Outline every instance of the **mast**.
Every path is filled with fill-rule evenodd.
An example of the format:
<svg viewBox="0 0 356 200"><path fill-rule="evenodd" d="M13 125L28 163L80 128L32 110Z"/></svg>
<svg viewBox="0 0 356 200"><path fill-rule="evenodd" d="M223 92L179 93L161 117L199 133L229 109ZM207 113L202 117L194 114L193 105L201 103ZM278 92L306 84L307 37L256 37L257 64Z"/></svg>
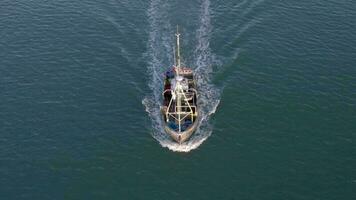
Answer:
<svg viewBox="0 0 356 200"><path fill-rule="evenodd" d="M176 107L177 105L178 119L178 124L179 132L181 132L181 93L182 91L180 81L181 81L181 77L179 76L180 68L180 35L178 29L178 24L177 27L176 39L177 51L177 59L176 74L177 72L176 81L176 86L175 90L177 98L177 102Z"/></svg>
<svg viewBox="0 0 356 200"><path fill-rule="evenodd" d="M173 47L174 61L174 66L178 65L177 64L176 53L176 49L177 48Z"/></svg>
<svg viewBox="0 0 356 200"><path fill-rule="evenodd" d="M181 64L180 61L180 35L178 31L178 24L177 26L176 40L177 56L177 67L176 65L177 69L177 75L179 75L180 65Z"/></svg>

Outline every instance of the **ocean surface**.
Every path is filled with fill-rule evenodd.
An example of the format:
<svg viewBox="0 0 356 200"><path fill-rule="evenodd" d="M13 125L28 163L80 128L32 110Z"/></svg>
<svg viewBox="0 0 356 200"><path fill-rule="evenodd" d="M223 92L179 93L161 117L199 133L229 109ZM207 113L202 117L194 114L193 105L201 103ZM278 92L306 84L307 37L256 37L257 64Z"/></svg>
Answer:
<svg viewBox="0 0 356 200"><path fill-rule="evenodd" d="M352 0L146 0L0 0L0 200L25 199L47 200L66 199L150 199L309 200L356 200L356 1ZM203 116L196 134L186 143L178 146L163 132L159 112L163 74L173 63L174 34L176 25L180 26L183 62L195 69L199 90L199 103Z"/></svg>

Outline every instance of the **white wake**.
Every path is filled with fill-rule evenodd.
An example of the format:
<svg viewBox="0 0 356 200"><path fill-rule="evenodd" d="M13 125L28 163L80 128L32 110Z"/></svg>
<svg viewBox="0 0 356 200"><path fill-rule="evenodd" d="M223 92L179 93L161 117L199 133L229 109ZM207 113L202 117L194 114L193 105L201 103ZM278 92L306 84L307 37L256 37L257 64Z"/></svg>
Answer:
<svg viewBox="0 0 356 200"><path fill-rule="evenodd" d="M149 60L148 67L148 71L152 77L149 84L152 94L146 97L142 102L151 119L153 128L152 135L163 147L166 147L173 151L188 152L200 146L212 133L212 127L209 123L209 119L211 114L215 113L217 107L220 101L220 91L215 87L211 83L210 77L212 72L212 66L216 61L209 47L211 33L212 29L210 11L210 0L202 0L199 17L200 22L199 27L196 31L196 36L197 46L194 52L194 62L190 66L195 67L195 75L197 80L198 90L198 105L200 109L200 123L196 131L188 141L182 144L178 144L171 139L164 131L163 127L163 123L160 112L161 94L163 87L163 73L173 64L173 47L174 43L172 35L174 35L174 26L172 27L168 20L168 3L164 0L152 0L148 12L150 27L148 54Z"/></svg>

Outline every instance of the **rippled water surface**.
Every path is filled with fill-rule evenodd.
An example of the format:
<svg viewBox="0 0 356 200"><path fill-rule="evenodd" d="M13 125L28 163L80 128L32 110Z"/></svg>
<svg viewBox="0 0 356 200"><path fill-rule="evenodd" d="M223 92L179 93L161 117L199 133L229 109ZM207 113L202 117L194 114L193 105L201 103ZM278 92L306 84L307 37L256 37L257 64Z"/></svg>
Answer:
<svg viewBox="0 0 356 200"><path fill-rule="evenodd" d="M355 199L355 176L356 88L356 2L348 0L283 1L255 0L160 0L56 1L36 0L32 1L4 0L0 2L0 199L259 199ZM174 33L176 24L180 25L182 37L182 56L186 65L192 66L197 74L202 117L199 128L190 141L180 145L175 144L163 131L159 114L163 73L173 62Z"/></svg>

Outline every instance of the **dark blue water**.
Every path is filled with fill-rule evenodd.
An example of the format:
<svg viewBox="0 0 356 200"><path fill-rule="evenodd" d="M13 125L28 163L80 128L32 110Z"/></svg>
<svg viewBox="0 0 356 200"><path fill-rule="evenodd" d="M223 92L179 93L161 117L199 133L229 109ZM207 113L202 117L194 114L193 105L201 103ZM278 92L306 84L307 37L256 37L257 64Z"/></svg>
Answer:
<svg viewBox="0 0 356 200"><path fill-rule="evenodd" d="M0 199L259 199L321 199L355 199L356 173L355 123L356 109L356 2L350 0L280 1L254 0L211 0L91 1L2 0L0 4ZM182 54L185 64L193 67L197 74L203 118L199 129L190 141L181 145L174 144L160 127L159 108L162 74L173 62L174 32L179 23L182 36Z"/></svg>

